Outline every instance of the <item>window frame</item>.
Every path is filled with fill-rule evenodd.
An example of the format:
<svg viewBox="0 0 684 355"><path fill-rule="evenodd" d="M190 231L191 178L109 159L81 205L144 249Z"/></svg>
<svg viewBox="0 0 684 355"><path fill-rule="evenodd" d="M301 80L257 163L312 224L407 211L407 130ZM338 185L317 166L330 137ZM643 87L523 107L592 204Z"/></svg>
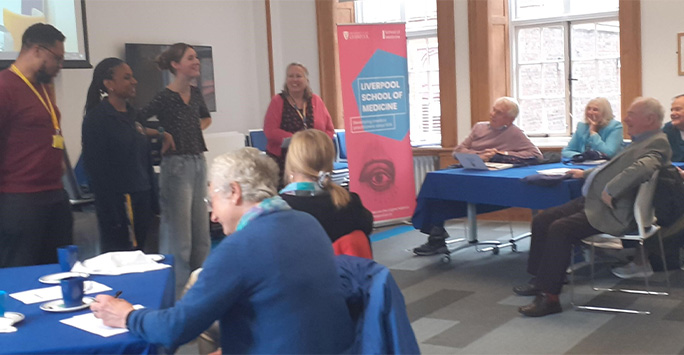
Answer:
<svg viewBox="0 0 684 355"><path fill-rule="evenodd" d="M571 35L572 25L587 23L593 23L617 21L621 24L619 11L602 11L597 13L585 14L573 14L543 18L518 20L512 19L509 22L509 33L511 76L510 80L511 84L511 92L514 97L519 98L518 81L519 64L518 61L518 30L528 28L558 26L563 27L564 49L564 67L565 73L564 84L565 96L564 98L566 110L565 115L566 129L564 133L537 132L529 134L532 137L557 137L568 138L573 134L575 129L573 115L573 98L570 86L570 81L572 68L571 45ZM516 119L515 124L521 126L520 117ZM510 0L509 6L513 7L514 0ZM622 41L622 27L620 30L620 41ZM622 59L622 48L620 48L620 62ZM622 85L620 90L622 102ZM615 105L621 105L621 103L612 103ZM569 6L566 2L565 7Z"/></svg>
<svg viewBox="0 0 684 355"><path fill-rule="evenodd" d="M430 28L424 27L418 30L411 30L407 29L405 33L408 47L408 41L415 40L428 40L434 38L437 42L437 55L439 59L439 44L438 29L436 25L434 28ZM416 140L410 139L412 147L430 146L441 145L441 121L439 132L425 133L421 130L422 140ZM358 2L354 1L354 11L357 23L363 24L378 23L373 21L365 22L364 15L366 9L363 2ZM406 11L407 6L405 1L398 2L400 19L391 19L386 23L391 23L391 21L400 21L404 23L408 23ZM414 117L409 114L410 126L423 126L424 119L421 113L420 117ZM428 92L429 96L427 104L432 105L433 97L435 93L431 91L430 78L427 78L428 86ZM437 96L441 106L441 87L438 88ZM428 114L428 119L432 128L432 116ZM408 77L410 81L411 73L409 67ZM424 72L430 77L430 70ZM414 92L417 90L411 90L409 84L409 92ZM434 137L437 139L426 139L429 137ZM421 121L416 123L414 119ZM438 63L438 73L440 69ZM406 54L410 56L411 52ZM420 110L422 113L422 104ZM435 19L436 24L439 22Z"/></svg>

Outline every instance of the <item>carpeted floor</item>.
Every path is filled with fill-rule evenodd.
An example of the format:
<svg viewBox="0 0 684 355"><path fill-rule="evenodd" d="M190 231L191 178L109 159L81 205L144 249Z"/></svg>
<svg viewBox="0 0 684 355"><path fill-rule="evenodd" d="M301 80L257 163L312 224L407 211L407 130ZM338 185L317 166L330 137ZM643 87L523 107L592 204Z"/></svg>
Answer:
<svg viewBox="0 0 684 355"><path fill-rule="evenodd" d="M473 247L452 254L451 262L444 263L441 256L417 257L410 252L411 248L425 242L425 236L417 231L408 230L402 233L373 243L375 260L390 268L404 295L409 316L423 353L430 354L561 354L607 354L684 353L684 311L683 298L684 272L678 270L670 273L673 295L666 297L594 292L589 286L589 268L580 269L576 274L576 301L580 303L589 302L604 306L622 306L651 311L652 315L634 315L576 311L571 306L568 285L560 298L565 312L540 318L525 318L516 311L519 306L530 303L534 297L515 296L510 289L515 285L526 282L529 278L525 271L529 239L521 240L517 254L508 248L501 250L499 255L479 252ZM498 222L478 222L479 240L495 239L506 241L510 238L509 224ZM597 266L597 284L607 287L621 281L610 274L608 265ZM462 223L457 221L446 227L452 237L463 237L465 233ZM514 235L529 231L528 223L514 223ZM664 273L657 273L651 278L655 286L663 285ZM621 285L643 286L643 280L622 281Z"/></svg>

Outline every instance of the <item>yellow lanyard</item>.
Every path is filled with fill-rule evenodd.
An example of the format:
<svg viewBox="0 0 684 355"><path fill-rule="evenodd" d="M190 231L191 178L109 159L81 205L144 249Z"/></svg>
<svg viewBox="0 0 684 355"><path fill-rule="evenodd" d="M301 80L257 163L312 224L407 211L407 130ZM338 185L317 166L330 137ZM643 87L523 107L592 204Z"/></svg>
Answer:
<svg viewBox="0 0 684 355"><path fill-rule="evenodd" d="M27 85L34 93L43 105L50 115L57 135L61 135L60 132L59 121L58 123L56 112L52 104L48 94L43 83L41 86L45 95L45 99L47 99L47 104L45 101L33 85L21 72L14 64L12 64L10 70L11 71L19 76Z"/></svg>
<svg viewBox="0 0 684 355"><path fill-rule="evenodd" d="M296 102L292 96L289 97L291 98L293 103L291 105L295 110L298 114L306 126L305 117L306 119L306 113L307 103L305 100L303 107L301 111L299 109L297 105L296 106ZM303 114L302 115L302 110L305 113Z"/></svg>

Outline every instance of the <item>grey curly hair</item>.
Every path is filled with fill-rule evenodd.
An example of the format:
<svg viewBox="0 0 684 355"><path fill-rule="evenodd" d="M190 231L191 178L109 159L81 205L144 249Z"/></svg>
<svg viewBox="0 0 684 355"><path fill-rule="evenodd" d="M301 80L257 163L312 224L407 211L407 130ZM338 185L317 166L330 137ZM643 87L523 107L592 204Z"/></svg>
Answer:
<svg viewBox="0 0 684 355"><path fill-rule="evenodd" d="M260 202L265 199L276 195L279 177L279 168L273 159L257 149L250 147L246 147L216 157L213 161L209 176L214 188L222 192L227 192L231 190L230 185L233 182L238 183L242 190L242 197L245 201L254 202Z"/></svg>

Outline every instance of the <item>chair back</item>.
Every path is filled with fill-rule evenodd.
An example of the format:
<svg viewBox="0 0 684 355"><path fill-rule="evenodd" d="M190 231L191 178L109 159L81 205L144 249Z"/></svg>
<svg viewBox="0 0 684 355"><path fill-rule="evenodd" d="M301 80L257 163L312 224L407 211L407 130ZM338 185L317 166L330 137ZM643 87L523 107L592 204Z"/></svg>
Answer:
<svg viewBox="0 0 684 355"><path fill-rule="evenodd" d="M648 181L643 182L640 186L636 196L634 207L634 216L637 226L639 235L643 236L646 235L647 229L651 227L656 221L655 212L655 208L653 203L659 170L656 170Z"/></svg>
<svg viewBox="0 0 684 355"><path fill-rule="evenodd" d="M339 144L337 136L337 133L334 133L332 139L335 152L335 155L334 162L338 162L340 158L339 153L340 155L339 148Z"/></svg>
<svg viewBox="0 0 684 355"><path fill-rule="evenodd" d="M267 139L264 133L263 129L250 129L249 132L249 136L250 146L258 149L262 151L266 151L267 141Z"/></svg>
<svg viewBox="0 0 684 355"><path fill-rule="evenodd" d="M347 156L346 141L345 130L341 129L336 129L335 132L337 136L337 140L338 148L337 146L338 154L338 161L341 162L347 162Z"/></svg>
<svg viewBox="0 0 684 355"><path fill-rule="evenodd" d="M341 290L346 300L352 318L356 323L356 336L355 343L348 352L354 354L419 354L420 350L407 313L404 298L390 271L386 267L371 260L345 255L335 256L339 276Z"/></svg>
<svg viewBox="0 0 684 355"><path fill-rule="evenodd" d="M66 148L63 151L63 156L65 167L65 169L62 175L62 181L64 188L67 193L70 202L73 207L94 202L94 197L91 193L83 191L81 186L78 182L76 175L70 161Z"/></svg>
<svg viewBox="0 0 684 355"><path fill-rule="evenodd" d="M360 230L356 230L339 238L333 243L333 247L335 255L348 255L360 257L368 259L373 259L372 254L372 249L368 239L364 232Z"/></svg>

